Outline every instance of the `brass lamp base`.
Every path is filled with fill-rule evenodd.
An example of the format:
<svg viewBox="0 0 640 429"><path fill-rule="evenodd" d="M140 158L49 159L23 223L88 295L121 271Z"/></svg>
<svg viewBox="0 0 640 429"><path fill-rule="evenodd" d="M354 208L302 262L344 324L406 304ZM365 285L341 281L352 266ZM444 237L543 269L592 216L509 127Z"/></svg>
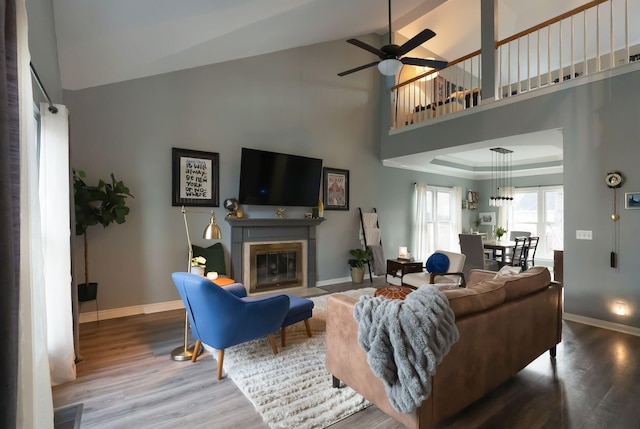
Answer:
<svg viewBox="0 0 640 429"><path fill-rule="evenodd" d="M171 352L171 359L175 361L186 361L191 360L194 354L194 349L195 345L190 347L185 350L184 346L179 347L175 349ZM201 344L196 353L196 357L202 354L203 348Z"/></svg>

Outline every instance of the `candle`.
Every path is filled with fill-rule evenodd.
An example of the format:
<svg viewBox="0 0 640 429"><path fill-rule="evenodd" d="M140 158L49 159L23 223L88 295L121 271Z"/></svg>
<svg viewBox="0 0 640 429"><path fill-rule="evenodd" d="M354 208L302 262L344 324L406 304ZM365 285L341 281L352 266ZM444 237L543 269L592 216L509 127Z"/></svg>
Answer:
<svg viewBox="0 0 640 429"><path fill-rule="evenodd" d="M399 247L399 257L404 258L408 257L407 256L407 247L401 246L403 247Z"/></svg>
<svg viewBox="0 0 640 429"><path fill-rule="evenodd" d="M216 272L210 271L212 272L208 272L206 276L207 276L208 279L212 281L217 279L218 277L218 273Z"/></svg>

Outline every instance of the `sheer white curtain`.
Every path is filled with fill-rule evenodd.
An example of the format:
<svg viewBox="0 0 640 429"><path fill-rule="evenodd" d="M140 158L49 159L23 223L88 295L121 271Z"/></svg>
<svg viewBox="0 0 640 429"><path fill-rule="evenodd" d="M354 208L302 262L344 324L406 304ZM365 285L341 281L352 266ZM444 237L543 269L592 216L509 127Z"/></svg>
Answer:
<svg viewBox="0 0 640 429"><path fill-rule="evenodd" d="M42 251L40 239L40 220L38 196L38 171L36 130L33 109L33 96L30 71L30 56L28 48L28 31L25 0L17 0L18 66L20 117L20 149L21 153L20 178L20 210L21 214L20 235L20 347L17 426L21 428L41 429L53 427L53 408L47 346L46 327L46 313Z"/></svg>
<svg viewBox="0 0 640 429"><path fill-rule="evenodd" d="M510 231L513 225L513 204L507 204L499 207L497 223L494 228L501 227L508 231ZM515 187L505 187L505 192L509 195L515 195Z"/></svg>
<svg viewBox="0 0 640 429"><path fill-rule="evenodd" d="M50 113L47 104L42 103L40 108L41 114L40 177L40 203L42 234L42 245L44 260L44 287L46 294L47 337L52 386L74 380L76 376L71 299L71 278L70 241L71 237L70 222L70 197L68 111L64 105L56 105L58 113Z"/></svg>
<svg viewBox="0 0 640 429"><path fill-rule="evenodd" d="M425 260L429 254L428 247L428 241L427 237L428 233L428 209L427 184L421 183L416 183L414 187L414 218L413 237L414 241L413 246L412 253L416 260Z"/></svg>
<svg viewBox="0 0 640 429"><path fill-rule="evenodd" d="M458 236L462 231L462 187L453 187L452 219L453 223L452 239L452 243L458 243L459 239Z"/></svg>

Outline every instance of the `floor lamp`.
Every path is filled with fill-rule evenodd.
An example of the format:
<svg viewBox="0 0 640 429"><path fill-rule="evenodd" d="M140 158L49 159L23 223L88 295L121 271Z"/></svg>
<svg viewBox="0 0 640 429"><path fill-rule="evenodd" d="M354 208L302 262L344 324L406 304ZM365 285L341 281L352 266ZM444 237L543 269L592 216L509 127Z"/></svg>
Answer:
<svg viewBox="0 0 640 429"><path fill-rule="evenodd" d="M185 309L184 343L183 346L178 347L171 352L171 359L177 361L182 361L191 360L194 353L198 356L202 351L202 347L199 347L198 350L194 350L195 346L188 346L188 329L189 323L188 318L188 314ZM203 238L207 240L218 240L222 238L220 229L216 222L214 210L211 210L209 223L206 227L203 234ZM191 242L187 218L187 213L205 213L209 214L209 212L200 211L186 210L183 205L181 211L182 211L185 227L188 244L188 259L187 272L190 272L191 266L191 262L193 258L193 251Z"/></svg>

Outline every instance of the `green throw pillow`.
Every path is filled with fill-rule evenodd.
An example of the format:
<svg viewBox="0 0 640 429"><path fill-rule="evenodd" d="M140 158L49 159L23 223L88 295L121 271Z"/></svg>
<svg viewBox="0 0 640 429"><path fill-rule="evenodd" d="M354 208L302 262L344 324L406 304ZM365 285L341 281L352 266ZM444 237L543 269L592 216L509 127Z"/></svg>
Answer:
<svg viewBox="0 0 640 429"><path fill-rule="evenodd" d="M205 274L209 272L214 271L221 275L227 275L223 247L221 243L216 243L211 246L206 248L194 245L192 246L193 252L193 257L201 256L206 259Z"/></svg>

